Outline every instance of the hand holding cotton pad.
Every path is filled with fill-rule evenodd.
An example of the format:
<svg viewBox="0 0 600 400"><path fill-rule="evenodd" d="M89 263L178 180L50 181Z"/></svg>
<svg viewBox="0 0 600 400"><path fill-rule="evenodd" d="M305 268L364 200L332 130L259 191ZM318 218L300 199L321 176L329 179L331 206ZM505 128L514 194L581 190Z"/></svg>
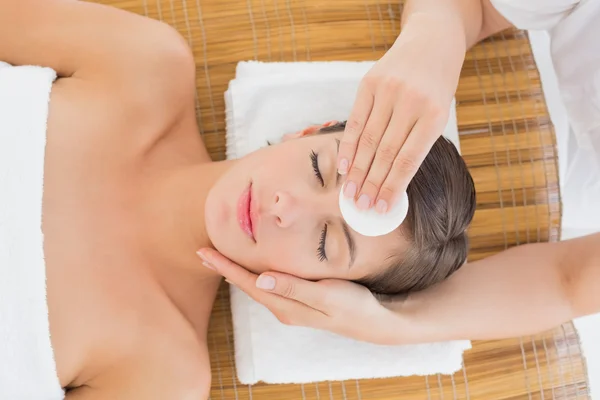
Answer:
<svg viewBox="0 0 600 400"><path fill-rule="evenodd" d="M380 236L385 235L393 231L400 226L406 217L408 211L409 203L407 193L403 192L394 206L385 213L379 213L373 208L366 210L361 210L357 208L353 198L348 198L343 195L343 187L339 195L339 205L342 216L348 225L356 232L364 236Z"/></svg>

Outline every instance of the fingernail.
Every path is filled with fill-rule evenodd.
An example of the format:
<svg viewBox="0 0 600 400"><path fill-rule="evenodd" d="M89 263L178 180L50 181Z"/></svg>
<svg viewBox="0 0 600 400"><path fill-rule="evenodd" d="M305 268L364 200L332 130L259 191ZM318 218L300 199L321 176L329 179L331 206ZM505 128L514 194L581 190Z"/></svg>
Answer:
<svg viewBox="0 0 600 400"><path fill-rule="evenodd" d="M383 214L384 212L385 214L388 208L387 202L384 200L380 199L377 203L376 207L376 211Z"/></svg>
<svg viewBox="0 0 600 400"><path fill-rule="evenodd" d="M368 195L366 194L362 194L359 198L357 202L357 207L362 210L365 210L369 208L370 204L370 200Z"/></svg>
<svg viewBox="0 0 600 400"><path fill-rule="evenodd" d="M260 289L269 290L271 290L275 288L275 283L276 283L274 278L270 276L259 276L256 283L256 287Z"/></svg>
<svg viewBox="0 0 600 400"><path fill-rule="evenodd" d="M204 262L209 263L210 263L209 259L200 251L197 251L196 253Z"/></svg>
<svg viewBox="0 0 600 400"><path fill-rule="evenodd" d="M339 174L344 175L348 172L348 160L344 158L344 159L341 160L339 164L338 171Z"/></svg>
<svg viewBox="0 0 600 400"><path fill-rule="evenodd" d="M202 264L206 267L214 271L216 271L215 267L211 265L211 264L205 261L204 260Z"/></svg>
<svg viewBox="0 0 600 400"><path fill-rule="evenodd" d="M350 181L351 182L346 183L344 190L344 195L349 198L353 198L356 194L357 188L356 184L354 182Z"/></svg>

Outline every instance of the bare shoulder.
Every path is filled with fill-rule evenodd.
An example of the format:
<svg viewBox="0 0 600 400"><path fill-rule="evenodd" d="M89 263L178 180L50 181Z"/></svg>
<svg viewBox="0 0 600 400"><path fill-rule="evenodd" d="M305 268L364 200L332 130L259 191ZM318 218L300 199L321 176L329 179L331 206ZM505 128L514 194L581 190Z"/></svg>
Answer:
<svg viewBox="0 0 600 400"><path fill-rule="evenodd" d="M80 77L75 76L58 80L52 89L48 125L49 135L54 131L59 131L61 135L72 136L67 139L74 146L89 144L96 150L119 143L120 149L127 149L130 145L136 148L152 143L157 137L170 129L181 120L183 116L194 113L195 64L191 50L179 33L170 27L159 22L154 27L154 35L146 40L155 40L155 45L152 50L144 49L129 55L126 66L107 73Z"/></svg>

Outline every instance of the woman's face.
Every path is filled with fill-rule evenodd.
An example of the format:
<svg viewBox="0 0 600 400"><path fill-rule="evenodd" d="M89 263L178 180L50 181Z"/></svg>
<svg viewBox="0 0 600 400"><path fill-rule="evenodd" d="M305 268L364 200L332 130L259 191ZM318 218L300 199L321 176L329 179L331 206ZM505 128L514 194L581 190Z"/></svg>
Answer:
<svg viewBox="0 0 600 400"><path fill-rule="evenodd" d="M284 272L306 279L315 280L329 278L354 280L382 271L389 256L404 251L408 242L396 231L382 237L364 237L355 232L344 223L338 205L338 198L344 178L337 174L336 161L341 133L313 134L319 127L312 127L292 135L288 135L282 143L259 150L237 161L218 181L208 195L205 212L207 232L211 241L217 250L233 261L256 273L261 273L269 270Z"/></svg>

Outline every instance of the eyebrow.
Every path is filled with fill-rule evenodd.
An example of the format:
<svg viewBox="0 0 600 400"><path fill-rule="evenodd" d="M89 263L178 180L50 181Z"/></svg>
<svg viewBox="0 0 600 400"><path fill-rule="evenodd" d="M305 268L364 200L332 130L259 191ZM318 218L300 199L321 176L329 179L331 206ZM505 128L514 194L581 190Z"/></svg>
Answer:
<svg viewBox="0 0 600 400"><path fill-rule="evenodd" d="M343 219L344 218L340 218L344 233L344 235L346 239L349 250L350 256L349 269L353 266L356 256L356 247L355 242L350 232L349 228L347 224Z"/></svg>
<svg viewBox="0 0 600 400"><path fill-rule="evenodd" d="M349 249L350 257L349 268L352 267L356 258L356 245L353 237L352 236L348 225L343 218L340 218L340 222L342 226L344 233L345 238ZM342 175L338 173L336 168L336 187L339 186L342 176ZM337 145L337 155L339 152L340 141L336 138L335 140Z"/></svg>

